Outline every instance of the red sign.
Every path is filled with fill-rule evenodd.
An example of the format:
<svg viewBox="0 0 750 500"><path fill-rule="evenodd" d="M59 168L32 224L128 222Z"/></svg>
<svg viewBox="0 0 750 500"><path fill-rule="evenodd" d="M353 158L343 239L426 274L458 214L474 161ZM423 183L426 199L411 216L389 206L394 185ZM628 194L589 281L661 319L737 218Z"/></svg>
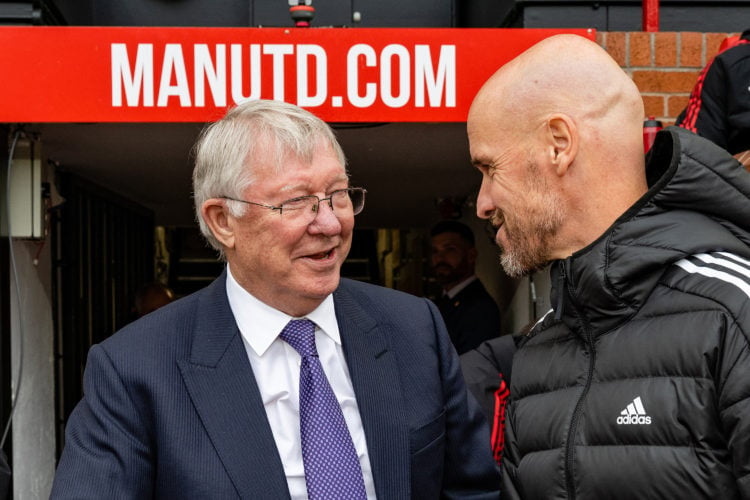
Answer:
<svg viewBox="0 0 750 500"><path fill-rule="evenodd" d="M222 116L226 108L247 99L265 98L283 100L304 107L329 122L446 122L465 121L469 105L482 83L502 65L544 37L566 32L595 39L595 30L486 29L248 28L1 27L0 37L0 122L206 122Z"/></svg>

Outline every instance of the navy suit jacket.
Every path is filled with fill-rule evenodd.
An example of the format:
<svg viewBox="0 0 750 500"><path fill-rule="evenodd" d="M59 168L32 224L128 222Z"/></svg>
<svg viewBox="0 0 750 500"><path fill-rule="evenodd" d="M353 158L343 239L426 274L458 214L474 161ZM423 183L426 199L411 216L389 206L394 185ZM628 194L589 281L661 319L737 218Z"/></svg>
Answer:
<svg viewBox="0 0 750 500"><path fill-rule="evenodd" d="M84 396L71 415L66 428L66 442L53 485L51 498L132 499L158 498L201 499L245 498L250 499L281 499L289 497L285 475L243 342L228 302L224 275L206 288L138 320L90 350L84 377ZM468 397L457 357L436 308L430 301L372 285L343 279L333 298L345 354L363 424L378 499L435 498L499 498L499 477L490 449L489 431L474 398Z"/></svg>

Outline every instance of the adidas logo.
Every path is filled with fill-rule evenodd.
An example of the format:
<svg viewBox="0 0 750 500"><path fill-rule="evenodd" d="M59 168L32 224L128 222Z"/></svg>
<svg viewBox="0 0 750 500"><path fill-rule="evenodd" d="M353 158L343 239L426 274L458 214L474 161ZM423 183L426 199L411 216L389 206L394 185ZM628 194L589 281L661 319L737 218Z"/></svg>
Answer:
<svg viewBox="0 0 750 500"><path fill-rule="evenodd" d="M623 409L617 419L617 424L622 425L651 425L651 417L647 416L640 396L634 399L624 410Z"/></svg>

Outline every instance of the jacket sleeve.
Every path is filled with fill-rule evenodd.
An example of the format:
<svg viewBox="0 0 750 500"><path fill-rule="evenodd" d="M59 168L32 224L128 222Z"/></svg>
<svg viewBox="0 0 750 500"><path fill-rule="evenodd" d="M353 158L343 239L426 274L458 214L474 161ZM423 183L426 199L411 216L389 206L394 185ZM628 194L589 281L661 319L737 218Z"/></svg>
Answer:
<svg viewBox="0 0 750 500"><path fill-rule="evenodd" d="M475 349L460 356L462 371L469 391L478 401L488 421L491 431L491 445L496 462L501 463L504 441L505 411L509 395L509 389L511 377L512 360L516 349L515 336L505 335L490 340L483 343Z"/></svg>
<svg viewBox="0 0 750 500"><path fill-rule="evenodd" d="M118 373L105 351L97 344L90 349L84 375L84 396L72 413L66 426L65 445L56 473L50 499L74 498L79 499L97 499L106 498L137 499L152 498L153 470L144 423Z"/></svg>
<svg viewBox="0 0 750 500"><path fill-rule="evenodd" d="M729 325L725 341L724 353L719 384L719 404L720 414L732 457L733 468L741 498L750 500L750 300L744 308L745 312L744 317L737 318L735 323Z"/></svg>
<svg viewBox="0 0 750 500"><path fill-rule="evenodd" d="M475 349L460 355L460 360L462 371L468 390L479 403L488 421L490 423L495 412L494 394L500 386L501 379L498 375L501 371L494 358L487 341Z"/></svg>
<svg viewBox="0 0 750 500"><path fill-rule="evenodd" d="M514 431L513 404L509 403L506 410L505 427L505 441L502 462L502 471L501 498L504 500L520 500L521 496L517 480L517 473L519 461L520 460Z"/></svg>
<svg viewBox="0 0 750 500"><path fill-rule="evenodd" d="M490 432L486 421L476 400L469 396L462 374L458 355L452 345L439 312L435 306L430 306L436 324L441 365L441 377L443 381L443 395L445 402L446 432L444 478L441 497L449 499L499 499L500 478L499 469L493 458L490 445Z"/></svg>

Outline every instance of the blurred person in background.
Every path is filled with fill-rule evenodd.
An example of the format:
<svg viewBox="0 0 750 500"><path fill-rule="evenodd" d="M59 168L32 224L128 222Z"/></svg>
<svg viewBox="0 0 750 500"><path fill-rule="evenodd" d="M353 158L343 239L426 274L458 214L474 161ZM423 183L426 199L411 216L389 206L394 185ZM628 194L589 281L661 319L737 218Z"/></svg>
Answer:
<svg viewBox="0 0 750 500"><path fill-rule="evenodd" d="M728 37L721 46L718 53L703 69L691 93L688 105L677 118L676 124L709 139L732 154L746 169L750 170L750 30L746 30L739 36Z"/></svg>
<svg viewBox="0 0 750 500"><path fill-rule="evenodd" d="M159 282L153 282L141 286L135 293L133 310L135 318L139 318L166 305L174 300L174 293L169 287Z"/></svg>
<svg viewBox="0 0 750 500"><path fill-rule="evenodd" d="M444 220L433 226L430 233L431 239L431 254L430 258L432 275L437 283L441 284L442 292L436 302L444 319L454 346L459 354L463 353L475 348L485 340L499 336L501 331L501 317L499 309L495 301L475 274L475 266L478 254L473 231L466 225L456 220Z"/></svg>

